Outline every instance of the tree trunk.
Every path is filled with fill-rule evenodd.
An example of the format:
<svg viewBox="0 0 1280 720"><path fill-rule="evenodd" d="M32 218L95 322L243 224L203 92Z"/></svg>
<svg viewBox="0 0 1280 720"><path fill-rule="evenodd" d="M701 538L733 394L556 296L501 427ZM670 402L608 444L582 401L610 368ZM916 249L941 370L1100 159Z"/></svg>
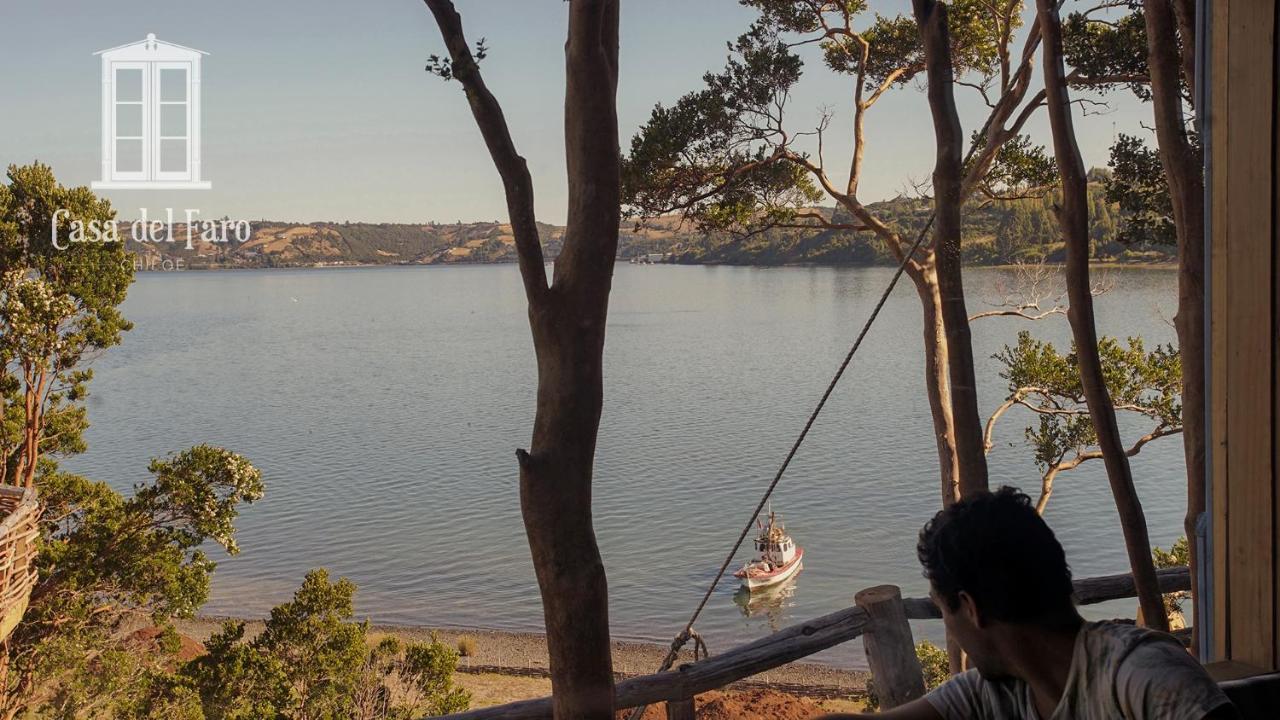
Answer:
<svg viewBox="0 0 1280 720"><path fill-rule="evenodd" d="M1182 46L1180 59L1173 9L1168 0L1145 0L1144 7L1148 46L1148 64L1159 153L1169 186L1177 238L1179 262L1179 301L1175 322L1182 364L1182 411L1185 461L1187 473L1187 512L1184 525L1190 551L1191 593L1193 603L1198 602L1196 523L1205 508L1206 478L1204 327L1204 178L1200 155L1190 142L1185 130L1179 75L1186 72L1185 59L1193 54L1194 47ZM1179 24L1194 26L1194 19L1178 16ZM1193 635L1192 652L1199 651ZM1184 42L1193 36L1188 30L1184 35Z"/></svg>
<svg viewBox="0 0 1280 720"><path fill-rule="evenodd" d="M555 299L555 307L530 312L539 370L538 398L530 453L519 451L521 508L543 606L550 661L555 718L612 718L613 688L606 579L593 528L591 509L591 480L596 437L602 402L601 354L604 338L604 317L574 311L586 305L568 297Z"/></svg>
<svg viewBox="0 0 1280 720"><path fill-rule="evenodd" d="M959 494L965 496L988 488L988 476L981 417L978 411L975 372L970 329L964 295L961 255L962 165L961 157L964 140L954 99L953 74L946 7L933 0L914 0L913 4L925 51L928 83L928 98L935 128L936 162L933 177L935 212L934 226L937 276L946 343L951 412L957 463Z"/></svg>
<svg viewBox="0 0 1280 720"><path fill-rule="evenodd" d="M602 365L608 298L617 247L620 212L620 160L616 106L618 67L618 0L575 0L570 5L566 60L565 131L569 199L568 218L562 249L549 288L534 214L532 187L526 163L514 148L499 104L486 87L462 31L460 18L449 0L426 0L449 47L452 77L460 81L503 183L525 288L538 369L537 403L530 451L519 450L521 509L542 599L550 660L554 717L612 719L614 693L605 573L593 530L591 500L593 463L603 399Z"/></svg>
<svg viewBox="0 0 1280 720"><path fill-rule="evenodd" d="M956 448L948 372L949 360L948 341L942 317L942 301L932 251L907 270L916 290L922 309L926 393L929 404L939 461L941 501L944 508L960 498L958 455Z"/></svg>
<svg viewBox="0 0 1280 720"><path fill-rule="evenodd" d="M1177 33L1181 41L1180 45L1174 45L1170 47L1180 47L1180 56L1182 75L1188 91L1188 96L1194 99L1196 91L1195 65L1196 31L1197 23L1196 0L1171 0L1172 7L1177 24ZM1158 9L1163 13L1167 13L1168 7ZM1147 25L1149 39L1151 26L1149 21ZM1144 6L1148 3L1144 0Z"/></svg>
<svg viewBox="0 0 1280 720"><path fill-rule="evenodd" d="M1060 18L1055 0L1037 0L1038 18L1043 40L1046 98L1056 160L1062 181L1062 205L1059 217L1066 249L1066 283L1070 305L1068 315L1073 333L1086 403L1095 428L1119 516L1140 605L1149 627L1167 631L1167 621L1152 559L1146 524L1116 420L1114 406L1104 381L1098 352L1089 271L1089 222L1086 174L1074 131L1063 60Z"/></svg>
<svg viewBox="0 0 1280 720"><path fill-rule="evenodd" d="M913 4L925 51L928 85L928 98L935 130L936 159L933 180L935 212L936 311L935 325L940 321L945 339L943 344L949 402L950 439L954 465L954 476L950 494L944 490L944 505L956 499L988 488L988 476L981 421L977 406L975 374L970 329L963 291L961 256L962 165L961 157L964 141L954 101L953 75L946 8L931 0L914 0ZM948 635L946 644L951 673L964 670L964 652L954 638Z"/></svg>

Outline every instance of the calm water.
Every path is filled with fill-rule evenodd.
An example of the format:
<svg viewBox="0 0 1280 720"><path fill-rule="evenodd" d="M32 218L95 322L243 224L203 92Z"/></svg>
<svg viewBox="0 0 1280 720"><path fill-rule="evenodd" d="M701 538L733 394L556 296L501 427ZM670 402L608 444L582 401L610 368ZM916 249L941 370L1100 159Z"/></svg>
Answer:
<svg viewBox="0 0 1280 720"><path fill-rule="evenodd" d="M139 276L123 309L137 328L95 365L87 453L66 465L123 488L146 478L147 459L207 441L238 450L262 468L269 490L239 521L242 555L220 562L206 613L258 615L291 596L307 569L323 565L359 584L358 611L378 622L538 630L540 606L519 515L514 449L527 446L534 404L534 366L518 272L514 265L146 274ZM619 265L616 271L606 354L606 399L596 471L595 522L609 576L613 628L618 637L667 641L684 622L889 276L889 269L747 268ZM922 383L920 305L904 279L783 481L773 503L806 551L805 568L788 595L744 610L735 600L733 583L724 583L698 625L713 652L793 622L845 607L862 586L896 582L910 595L928 592L914 556L915 532L939 505L936 456ZM1047 515L1080 576L1125 571L1122 537L1100 461L1062 476ZM1115 289L1098 300L1101 332L1169 343L1176 295L1171 271L1111 271ZM1133 460L1154 543L1166 545L1180 534L1185 489L1179 438L1153 443ZM1004 385L989 357L1024 328L1065 344L1070 329L1061 317L1034 324L1008 319L983 320L974 326L982 408L987 412L1003 399ZM1001 425L990 461L992 482L1035 488L1039 478L1021 433L1026 417L1012 413ZM971 311L998 294L1011 275L1000 270L967 270ZM824 656L833 663L860 664L860 648L847 646ZM1132 614L1128 603L1112 603L1093 615ZM925 623L918 631L937 637L941 623Z"/></svg>

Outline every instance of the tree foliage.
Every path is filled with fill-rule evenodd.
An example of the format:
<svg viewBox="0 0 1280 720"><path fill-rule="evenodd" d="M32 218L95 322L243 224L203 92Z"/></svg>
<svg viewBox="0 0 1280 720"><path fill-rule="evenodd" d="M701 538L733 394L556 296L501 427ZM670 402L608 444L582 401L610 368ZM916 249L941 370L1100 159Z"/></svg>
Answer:
<svg viewBox="0 0 1280 720"><path fill-rule="evenodd" d="M1180 567L1189 567L1191 563L1190 547L1186 536L1179 536L1166 551L1158 546L1153 546L1152 553L1154 563L1157 569ZM1166 611L1173 624L1180 624L1185 627L1182 603L1193 596L1190 591L1177 591L1172 593L1167 593L1163 595Z"/></svg>
<svg viewBox="0 0 1280 720"><path fill-rule="evenodd" d="M1063 22L1063 49L1065 62L1080 74L1095 80L1112 79L1106 82L1096 82L1092 85L1099 93L1105 93L1117 87L1126 87L1139 99L1146 101L1151 98L1147 68L1146 37L1145 22L1141 7L1141 0L1124 0L1120 2L1103 2L1084 12L1071 12ZM1105 17L1102 13L1115 9L1126 10L1118 17Z"/></svg>
<svg viewBox="0 0 1280 720"><path fill-rule="evenodd" d="M677 211L705 231L732 231L746 237L772 226L861 231L871 229L856 221L834 223L811 208L826 195L855 207L862 141L861 120L855 119L855 159L848 184L838 186L826 175L820 141L832 116L826 113L814 129L795 129L786 122L787 103L805 68L796 48L817 43L827 70L854 79L854 118L859 118L887 92L908 84L925 70L923 51L915 21L909 14L890 16L869 13L866 2L851 0L829 2L806 0L741 0L761 13L750 29L728 45L729 55L723 71L704 75L704 89L686 94L669 107L659 104L634 138L623 164L624 201L631 216L647 218ZM977 75L984 90L1002 70L1008 75L1008 42L1020 22L1020 1L1001 8L976 0L949 2L953 65L958 75ZM800 140L816 140L819 150L814 154L797 146ZM1004 169L1007 180L1019 164L1011 153Z"/></svg>
<svg viewBox="0 0 1280 720"><path fill-rule="evenodd" d="M1158 152L1150 148L1142 138L1121 133L1113 144L1108 165L1112 171L1105 184L1107 200L1118 205L1121 221L1116 240L1127 245L1176 245L1177 239L1169 188Z"/></svg>
<svg viewBox="0 0 1280 720"><path fill-rule="evenodd" d="M926 691L931 690L941 685L951 678L952 674L950 668L949 658L946 650L935 645L927 640L916 643L915 650L916 658L920 665ZM881 710L881 703L875 691L874 679L868 679L867 684L867 698L865 704L866 710Z"/></svg>
<svg viewBox="0 0 1280 720"><path fill-rule="evenodd" d="M1058 175L1055 162L1042 145L1035 144L1028 135L1021 134L1005 142L998 150L990 166L979 184L979 190L988 200L1013 200L1043 197L1057 182ZM975 131L972 137L972 143L979 147L986 141L981 132Z"/></svg>
<svg viewBox="0 0 1280 720"><path fill-rule="evenodd" d="M1009 396L987 422L987 446L990 451L995 424L1015 405L1033 413L1034 423L1025 427L1024 435L1043 474L1041 495L1036 507L1042 512L1050 496L1056 475L1102 455L1096 448L1097 436L1086 405L1075 351L1063 354L1053 344L1035 339L1028 331L1021 331L1015 345L1007 346L993 357L1003 365L1000 375L1008 382ZM1137 454L1148 442L1181 432L1181 373L1179 353L1172 345L1159 345L1148 352L1141 338L1130 337L1125 344L1107 336L1098 341L1103 378L1117 412L1142 420L1150 428L1127 449L1129 455Z"/></svg>
<svg viewBox="0 0 1280 720"><path fill-rule="evenodd" d="M261 634L246 641L244 622L227 622L207 643L208 654L191 662L178 673L199 697L206 720L247 720L251 718L277 718L281 720L398 720L456 712L468 708L470 696L451 682L458 658L456 651L433 639L426 643L403 643L390 636L371 646L367 622L353 622L355 585L344 578L332 583L326 571L319 569L309 573L291 601L273 608Z"/></svg>
<svg viewBox="0 0 1280 720"><path fill-rule="evenodd" d="M206 599L215 562L201 548L211 540L230 554L236 553L233 523L240 506L262 497L261 473L242 457L224 449L203 445L151 463L152 482L138 484L127 498L103 483L53 469L41 475L38 487L44 507L36 566L39 574L26 615L8 641L9 672L4 689L4 708L12 711L53 704L71 717L82 716L111 697L116 711L136 699L150 678L161 672L164 657L150 658L130 645L125 629L139 620L166 627L172 618L190 618ZM101 687L119 683L119 691L103 694Z"/></svg>
<svg viewBox="0 0 1280 720"><path fill-rule="evenodd" d="M263 635L241 644L242 626L228 627L212 639L208 654L183 666L176 655L182 645L171 621L192 616L206 600L216 563L207 552L212 545L236 555L235 522L241 508L263 497L262 474L242 456L219 447L200 445L150 463L151 479L122 494L106 483L59 470L58 458L83 451L89 357L118 343L130 325L119 312L134 269L120 242L71 243L72 221L105 223L115 217L110 205L85 189L59 186L47 166L10 167L7 184L0 187L0 396L4 400L0 444L5 479L33 484L43 505L35 564L37 579L26 613L3 647L5 672L0 673L0 718L30 717L69 718L339 718L398 719L465 708L468 698L450 684L457 656L437 643L402 646L392 640L367 649L367 625L351 623L353 586L345 580L330 585L322 571L309 575L293 602L275 609ZM138 638L139 625L156 630L152 640Z"/></svg>
<svg viewBox="0 0 1280 720"><path fill-rule="evenodd" d="M802 62L771 26L759 22L730 45L731 55L723 72L704 74L705 89L682 96L671 108L656 105L649 120L632 139L630 152L622 164L623 191L632 216L650 217L679 210L705 231L723 230L763 222L775 225L793 218L796 209L817 203L823 197L802 166L780 161L787 141L780 118L793 85L800 79Z"/></svg>
<svg viewBox="0 0 1280 720"><path fill-rule="evenodd" d="M48 165L9 166L6 184L0 185L0 448L0 482L33 486L45 454L64 455L84 450L81 435L86 424L83 405L92 371L82 367L83 359L116 344L132 325L117 310L132 279L133 267L121 243L72 242L73 222L85 226L110 222L116 217L108 202L96 197L86 187L68 188L58 184Z"/></svg>

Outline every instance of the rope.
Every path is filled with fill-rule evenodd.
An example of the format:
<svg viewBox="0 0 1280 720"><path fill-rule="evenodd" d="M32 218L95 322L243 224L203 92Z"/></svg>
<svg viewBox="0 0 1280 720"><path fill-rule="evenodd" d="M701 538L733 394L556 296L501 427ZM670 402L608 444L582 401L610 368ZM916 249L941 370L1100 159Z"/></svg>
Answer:
<svg viewBox="0 0 1280 720"><path fill-rule="evenodd" d="M705 645L693 629L693 625L704 609L719 583L781 479L862 343L903 273L932 227L935 216L931 214L926 224L909 250L903 257L892 277L822 395L753 512L682 631L673 639L671 647L657 672L663 672L670 669L684 644L695 636L705 652ZM637 706L630 715L628 720L638 720L646 706Z"/></svg>
<svg viewBox="0 0 1280 720"><path fill-rule="evenodd" d="M692 627L707 604L723 576L781 479L837 385L905 270L931 229L936 217L936 208L929 216L927 221L909 250L904 254L893 275L842 361L756 507L683 629L674 639L657 672L664 672L670 669L681 649L691 638L695 638L695 661L700 647L703 653L707 652L706 644ZM961 164L962 168L968 165L980 146L975 140L970 146ZM639 720L647 704L634 707L627 720ZM982 138L995 118L993 113L987 118L978 134ZM1028 63L1028 58L1024 57L1018 72Z"/></svg>

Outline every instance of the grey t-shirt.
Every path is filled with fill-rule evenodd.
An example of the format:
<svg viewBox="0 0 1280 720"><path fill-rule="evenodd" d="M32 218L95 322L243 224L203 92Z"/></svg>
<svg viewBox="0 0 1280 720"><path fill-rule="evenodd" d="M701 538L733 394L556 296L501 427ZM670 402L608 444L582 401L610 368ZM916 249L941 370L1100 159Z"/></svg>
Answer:
<svg viewBox="0 0 1280 720"><path fill-rule="evenodd" d="M1171 636L1125 624L1106 622L1084 623L1077 637L1063 696L1049 720L1109 720L1120 717L1129 720L1198 720L1229 700L1194 658ZM926 699L945 720L1039 720L1029 685L1020 680L993 681L982 678L975 668L955 676L926 695Z"/></svg>

